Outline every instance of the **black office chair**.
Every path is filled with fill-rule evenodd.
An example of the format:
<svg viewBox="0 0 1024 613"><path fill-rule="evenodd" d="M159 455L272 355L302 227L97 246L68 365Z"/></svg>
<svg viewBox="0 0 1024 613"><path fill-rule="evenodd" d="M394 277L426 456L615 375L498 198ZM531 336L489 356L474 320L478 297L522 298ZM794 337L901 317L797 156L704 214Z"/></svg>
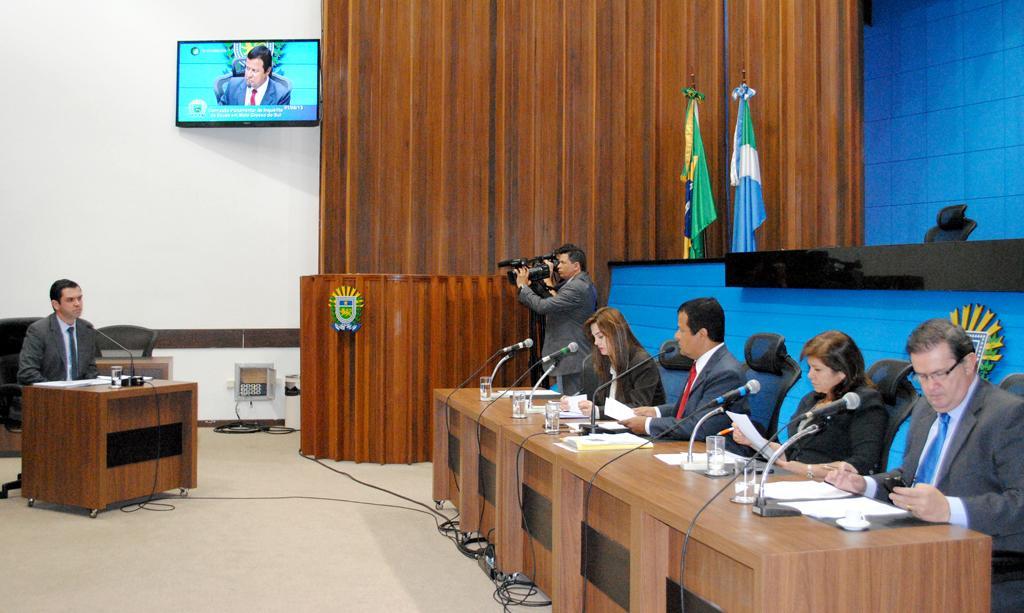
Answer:
<svg viewBox="0 0 1024 613"><path fill-rule="evenodd" d="M1013 373L1006 376L998 386L1004 390L1019 396L1024 396L1024 374L1020 373Z"/></svg>
<svg viewBox="0 0 1024 613"><path fill-rule="evenodd" d="M976 221L965 217L965 212L967 208L966 204L946 206L937 213L936 226L928 230L924 238L924 242L961 241L966 241L968 237L977 227Z"/></svg>
<svg viewBox="0 0 1024 613"><path fill-rule="evenodd" d="M909 361L895 359L882 359L871 365L867 372L867 376L882 396L883 405L888 414L888 423L877 468L883 472L887 469L889 455L896 435L903 422L909 418L914 401L918 398L918 393L908 378L913 368Z"/></svg>
<svg viewBox="0 0 1024 613"><path fill-rule="evenodd" d="M0 319L0 424L10 432L21 433L21 403L22 387L17 384L17 375L20 352L29 326L39 318L16 318ZM10 490L21 489L21 473L15 481L4 483L0 487L0 498L8 498Z"/></svg>
<svg viewBox="0 0 1024 613"><path fill-rule="evenodd" d="M801 377L800 365L788 354L783 336L773 333L759 333L753 335L745 342L746 380L755 379L761 384L760 392L747 398L751 413L750 418L767 434L774 433L778 427L779 413L785 398L789 391Z"/></svg>
<svg viewBox="0 0 1024 613"><path fill-rule="evenodd" d="M661 378L666 397L666 402L671 405L676 405L679 401L684 390L693 361L678 351L678 345L674 338L664 341L658 350L662 354L658 359ZM676 349L665 354L665 351L672 348Z"/></svg>
<svg viewBox="0 0 1024 613"><path fill-rule="evenodd" d="M159 334L155 330L133 325L115 325L99 328L100 331L116 340L129 350L134 357L151 357ZM102 357L126 357L124 350L102 335L97 335L96 340L97 347Z"/></svg>

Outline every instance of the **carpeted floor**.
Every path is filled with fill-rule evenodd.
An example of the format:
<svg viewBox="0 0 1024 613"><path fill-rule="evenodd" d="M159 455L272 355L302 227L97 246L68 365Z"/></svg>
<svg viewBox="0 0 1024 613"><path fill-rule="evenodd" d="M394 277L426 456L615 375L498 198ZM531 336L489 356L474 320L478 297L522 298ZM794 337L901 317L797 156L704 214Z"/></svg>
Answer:
<svg viewBox="0 0 1024 613"><path fill-rule="evenodd" d="M461 555L450 541L438 533L431 515L399 509L320 500L209 500L202 497L312 496L411 506L408 502L371 490L298 455L299 435L219 435L204 427L199 434L199 485L187 499L169 498L173 511L123 513L114 506L91 520L85 510L38 502L30 509L20 494L0 502L0 611L141 611L501 611L492 599L493 587L475 561ZM328 465L431 506L431 464L374 466L328 461ZM20 468L20 458L0 458L0 481L12 480Z"/></svg>

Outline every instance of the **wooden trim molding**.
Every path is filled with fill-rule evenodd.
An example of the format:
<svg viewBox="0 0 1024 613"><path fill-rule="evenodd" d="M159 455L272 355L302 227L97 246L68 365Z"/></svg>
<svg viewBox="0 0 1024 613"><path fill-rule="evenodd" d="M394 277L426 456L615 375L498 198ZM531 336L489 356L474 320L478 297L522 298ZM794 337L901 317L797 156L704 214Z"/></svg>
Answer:
<svg viewBox="0 0 1024 613"><path fill-rule="evenodd" d="M299 348L299 328L261 328L259 329L159 329L156 349L236 348Z"/></svg>

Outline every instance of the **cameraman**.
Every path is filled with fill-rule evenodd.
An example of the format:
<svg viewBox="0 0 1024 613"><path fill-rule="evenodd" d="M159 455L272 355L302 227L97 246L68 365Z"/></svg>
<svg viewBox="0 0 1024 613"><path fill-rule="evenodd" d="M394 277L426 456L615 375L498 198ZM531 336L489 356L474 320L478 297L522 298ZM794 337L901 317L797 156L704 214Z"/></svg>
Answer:
<svg viewBox="0 0 1024 613"><path fill-rule="evenodd" d="M566 244L556 250L558 276L562 281L555 285L552 279L545 279L545 288L551 297L542 298L529 287L529 273L526 267L516 269L516 284L518 288L518 300L538 314L545 316L545 331L542 353L548 355L565 347L575 341L579 346L578 352L566 355L552 372L556 379L559 391L563 394L576 394L580 388L584 359L589 355L590 347L584 324L596 310L597 294L596 289L586 271L586 257L583 250L572 244ZM552 269L552 263L548 260L548 266Z"/></svg>

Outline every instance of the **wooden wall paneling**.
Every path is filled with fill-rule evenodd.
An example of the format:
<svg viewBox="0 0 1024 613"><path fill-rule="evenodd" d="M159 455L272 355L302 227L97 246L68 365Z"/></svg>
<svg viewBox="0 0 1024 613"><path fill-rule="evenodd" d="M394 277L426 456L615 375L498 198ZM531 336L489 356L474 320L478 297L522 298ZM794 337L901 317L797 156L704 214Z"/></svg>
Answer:
<svg viewBox="0 0 1024 613"><path fill-rule="evenodd" d="M704 234L708 255L722 255L728 248L731 220L724 183L735 113L725 114L726 97L745 66L758 95L753 102L768 219L758 236L763 249L860 243L862 222L860 39L859 3L729 1L729 67L724 66L723 3L718 0L470 0L324 0L324 106L322 161L321 272L491 274L499 258L536 255L569 240L583 245L602 296L606 295L608 259L681 258L684 88L691 72L708 98L701 106L701 124L719 219Z"/></svg>
<svg viewBox="0 0 1024 613"><path fill-rule="evenodd" d="M562 229L566 221L564 216L566 137L565 115L569 112L565 105L565 62L566 44L564 31L566 15L565 3L561 0L534 0L534 57L531 68L536 76L533 94L533 130L533 162L535 182L532 198L532 255L540 254L566 241Z"/></svg>
<svg viewBox="0 0 1024 613"><path fill-rule="evenodd" d="M381 15L380 56L383 63L380 69L380 121L379 125L380 165L375 189L381 204L382 215L373 215L377 240L369 244L387 246L380 250L380 261L372 268L366 268L366 272L416 272L414 248L420 241L412 221L412 208L410 183L411 163L410 133L413 119L411 115L411 76L414 48L412 42L412 11L414 3L409 0L387 0L381 3Z"/></svg>
<svg viewBox="0 0 1024 613"><path fill-rule="evenodd" d="M661 137L656 122L658 104L656 76L657 62L657 28L658 4L644 0L629 0L626 12L627 25L626 79L624 96L628 145L627 149L625 199L627 227L623 231L627 250L624 255L629 259L654 259L657 255L658 220L656 207L658 151Z"/></svg>
<svg viewBox="0 0 1024 613"><path fill-rule="evenodd" d="M320 185L319 271L345 271L345 254L347 245L341 232L346 228L347 194L348 147L350 91L349 30L350 0L323 0L322 5L322 21L323 43L321 48L322 80L320 160L321 164Z"/></svg>

